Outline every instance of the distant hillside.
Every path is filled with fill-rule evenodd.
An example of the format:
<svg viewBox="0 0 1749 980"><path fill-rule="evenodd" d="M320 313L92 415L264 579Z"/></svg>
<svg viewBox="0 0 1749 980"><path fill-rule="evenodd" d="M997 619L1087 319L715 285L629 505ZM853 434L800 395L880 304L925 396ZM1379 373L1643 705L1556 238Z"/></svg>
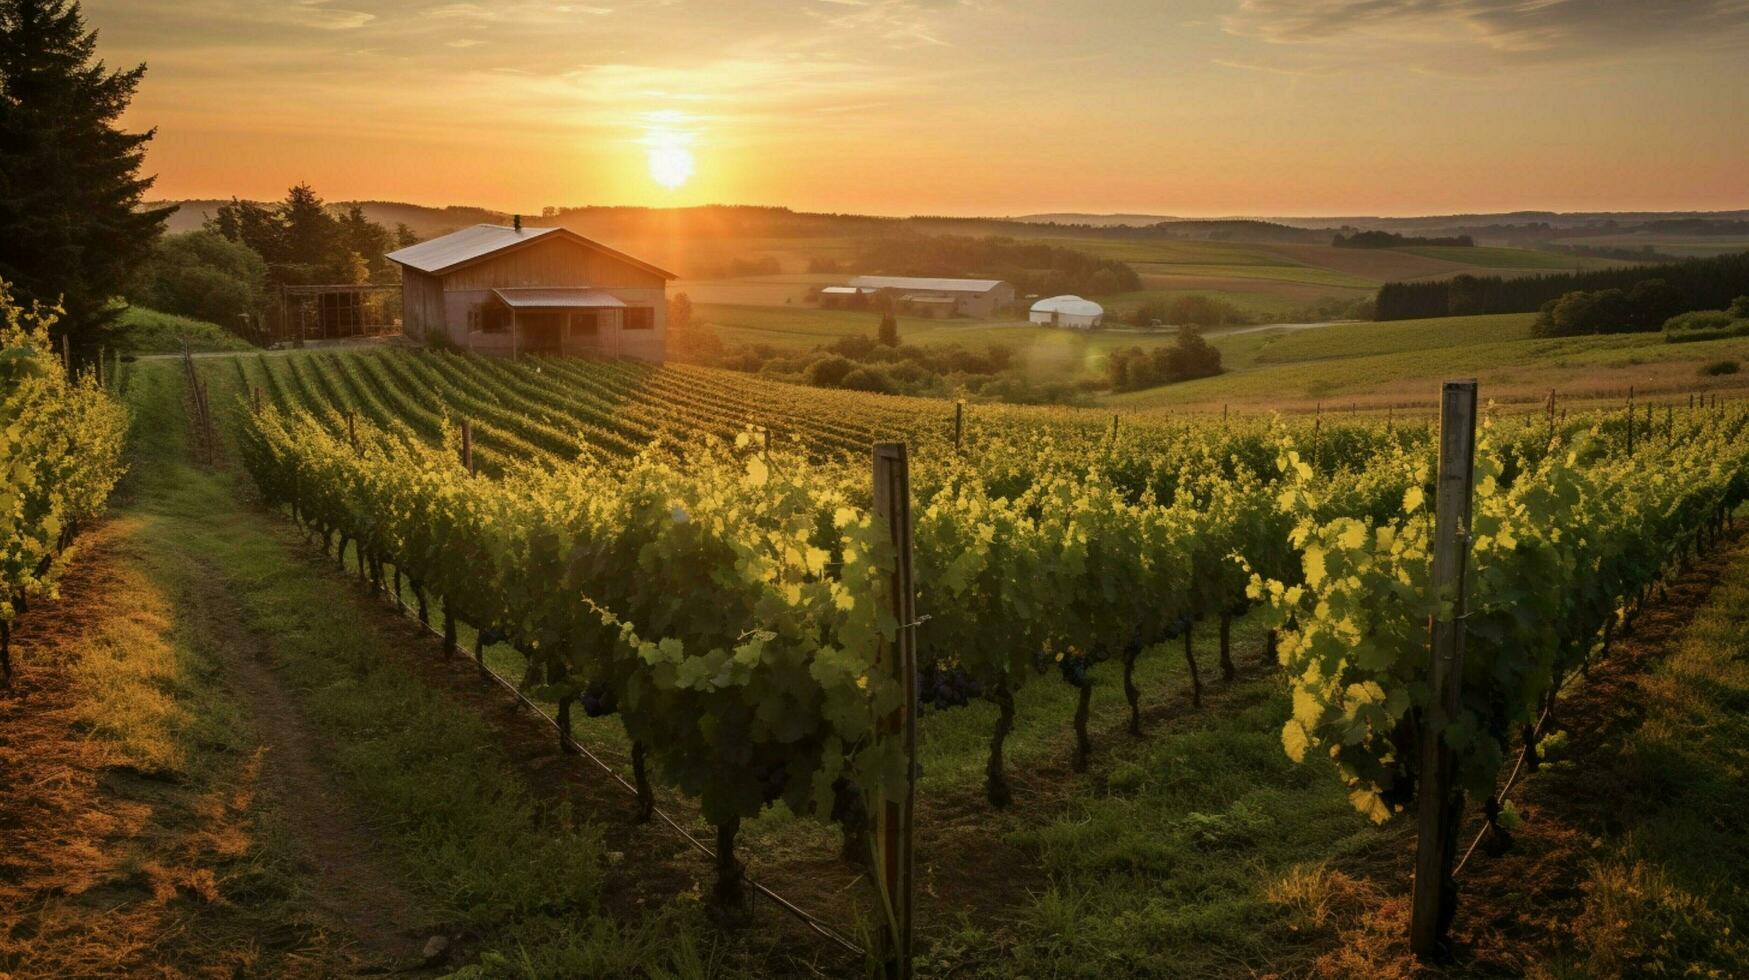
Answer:
<svg viewBox="0 0 1749 980"><path fill-rule="evenodd" d="M1381 231L1425 237L1472 236L1477 242L1533 246L1556 239L1646 232L1698 236L1741 235L1749 210L1718 212L1525 212L1392 218L1362 216L1188 219L1154 215L1055 213L1008 218L973 218L923 215L904 218L796 211L782 207L710 205L669 209L620 206L553 208L523 218L530 225L562 225L582 234L610 241L775 239L864 238L907 232L1026 238L1057 237L1203 240L1269 244L1328 244L1338 232ZM337 201L330 204L339 209L358 203L369 218L391 228L404 222L422 239L481 222L508 222L509 214L471 206L432 207L388 201ZM170 231L194 230L225 201L208 199L161 202L179 207L169 220Z"/></svg>
<svg viewBox="0 0 1749 980"><path fill-rule="evenodd" d="M1112 226L1147 226L1172 221L1185 220L1173 216L1140 214L1041 213L1018 216L1013 219L1020 222L1093 226L1097 227Z"/></svg>

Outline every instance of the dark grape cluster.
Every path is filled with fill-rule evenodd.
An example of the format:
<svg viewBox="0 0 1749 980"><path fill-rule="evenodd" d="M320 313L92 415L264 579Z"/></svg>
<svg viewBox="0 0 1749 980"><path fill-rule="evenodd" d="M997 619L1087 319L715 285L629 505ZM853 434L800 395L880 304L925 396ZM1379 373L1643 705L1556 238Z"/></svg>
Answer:
<svg viewBox="0 0 1749 980"><path fill-rule="evenodd" d="M1089 658L1081 656L1064 654L1057 662L1064 681L1072 686L1081 687L1088 683L1089 664Z"/></svg>
<svg viewBox="0 0 1749 980"><path fill-rule="evenodd" d="M587 717L593 718L607 716L615 713L617 709L615 696L611 688L603 685L590 687L580 695L579 700Z"/></svg>
<svg viewBox="0 0 1749 980"><path fill-rule="evenodd" d="M961 667L931 663L924 667L919 677L919 699L922 704L941 709L965 706L972 699L982 696L982 685Z"/></svg>
<svg viewBox="0 0 1749 980"><path fill-rule="evenodd" d="M1164 639L1170 640L1178 638L1191 629L1193 622L1192 618L1188 616L1181 616L1166 627Z"/></svg>
<svg viewBox="0 0 1749 980"><path fill-rule="evenodd" d="M781 764L775 765L756 765L751 768L751 773L760 786L762 799L768 803L782 797L788 779L787 768Z"/></svg>

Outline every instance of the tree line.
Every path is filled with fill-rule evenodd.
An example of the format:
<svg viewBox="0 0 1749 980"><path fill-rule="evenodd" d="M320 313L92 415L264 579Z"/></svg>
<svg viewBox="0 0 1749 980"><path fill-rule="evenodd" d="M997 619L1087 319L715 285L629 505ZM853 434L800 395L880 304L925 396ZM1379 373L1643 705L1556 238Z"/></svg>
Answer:
<svg viewBox="0 0 1749 980"><path fill-rule="evenodd" d="M1102 258L1071 248L998 236L977 237L952 235L904 235L875 239L867 245L859 265L889 275L933 277L985 277L1004 280L1014 285L1020 294L1055 295L1059 294L1102 295L1140 290L1142 284L1136 271L1123 261Z"/></svg>
<svg viewBox="0 0 1749 980"><path fill-rule="evenodd" d="M145 65L111 72L97 55L97 33L88 28L77 0L0 0L0 279L12 283L19 300L63 308L54 332L67 334L80 352L110 341L126 300L236 328L239 314L261 312L269 290L278 284L394 282L398 274L382 254L415 239L404 225L392 231L368 219L357 205L337 215L305 183L291 189L283 201L269 205L235 200L219 208L201 231L165 236L163 230L175 206L148 206L144 200L155 179L140 173L145 150L156 131L128 132L118 125L145 75Z"/></svg>
<svg viewBox="0 0 1749 980"><path fill-rule="evenodd" d="M1351 234L1338 233L1332 237L1332 246L1340 248L1389 248L1405 246L1445 246L1474 247L1474 238L1467 234L1448 237L1407 236L1386 231L1370 230L1366 231L1356 231Z"/></svg>
<svg viewBox="0 0 1749 980"><path fill-rule="evenodd" d="M283 285L395 283L400 279L398 269L384 257L386 252L415 243L416 235L403 223L392 231L368 218L356 203L341 212L327 206L307 183L291 187L282 201L272 204L235 200L218 208L200 230L165 236L156 244L128 284L126 294L131 301L147 307L236 328L244 316L252 318L268 312L273 291Z"/></svg>
<svg viewBox="0 0 1749 980"><path fill-rule="evenodd" d="M1223 371L1220 352L1206 341L1193 326L1180 327L1175 343L1144 350L1138 347L1116 350L1106 355L1105 370L1111 389L1118 392L1139 390L1177 382L1218 375Z"/></svg>
<svg viewBox="0 0 1749 980"><path fill-rule="evenodd" d="M1390 320L1463 315L1538 311L1544 304L1574 291L1629 290L1643 280L1660 279L1683 296L1684 309L1724 308L1737 296L1749 292L1749 251L1659 265L1644 265L1582 272L1508 278L1463 275L1441 281L1387 283L1380 287L1375 307L1375 320Z"/></svg>

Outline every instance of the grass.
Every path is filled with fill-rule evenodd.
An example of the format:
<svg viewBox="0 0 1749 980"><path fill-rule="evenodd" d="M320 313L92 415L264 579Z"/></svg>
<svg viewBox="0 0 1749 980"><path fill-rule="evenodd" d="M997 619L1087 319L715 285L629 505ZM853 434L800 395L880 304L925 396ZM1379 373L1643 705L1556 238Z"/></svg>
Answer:
<svg viewBox="0 0 1749 980"><path fill-rule="evenodd" d="M1380 322L1360 322L1280 334L1259 352L1255 359L1257 363L1278 364L1436 349L1529 339L1535 314L1499 314L1491 315Z"/></svg>
<svg viewBox="0 0 1749 980"><path fill-rule="evenodd" d="M1615 264L1609 260L1575 256L1567 256L1549 252L1497 246L1406 246L1401 250L1411 254L1495 270L1541 270L1564 271Z"/></svg>
<svg viewBox="0 0 1749 980"><path fill-rule="evenodd" d="M164 354L181 353L184 338L194 352L248 351L256 348L245 340L215 324L137 306L129 306L121 314L115 344L125 354Z"/></svg>
<svg viewBox="0 0 1749 980"><path fill-rule="evenodd" d="M1142 391L1108 396L1107 404L1131 408L1182 407L1217 410L1224 404L1252 408L1310 409L1319 401L1373 408L1427 406L1433 404L1438 380L1469 375L1481 381L1483 397L1502 401L1539 402L1552 387L1566 401L1613 400L1626 395L1630 386L1645 395L1679 398L1695 390L1736 391L1743 387L1734 377L1701 382L1698 367L1721 358L1749 359L1749 339L1740 338L1675 345L1665 343L1657 333L1549 339L1530 339L1444 346L1271 365L1264 362L1268 349L1258 353L1257 368ZM1358 325L1343 343L1348 344L1368 328ZM1316 337L1304 342L1316 351ZM1502 322L1498 330L1516 329Z"/></svg>

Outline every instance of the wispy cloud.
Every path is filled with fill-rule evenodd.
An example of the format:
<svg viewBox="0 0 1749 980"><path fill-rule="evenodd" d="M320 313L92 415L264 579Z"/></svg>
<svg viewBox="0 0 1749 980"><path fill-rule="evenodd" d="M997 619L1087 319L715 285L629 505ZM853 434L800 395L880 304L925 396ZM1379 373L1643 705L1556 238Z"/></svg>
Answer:
<svg viewBox="0 0 1749 980"><path fill-rule="evenodd" d="M328 0L299 0L285 8L285 16L290 20L301 25L328 30L351 30L363 27L375 19L375 15L368 12L331 7Z"/></svg>
<svg viewBox="0 0 1749 980"><path fill-rule="evenodd" d="M1236 11L1221 20L1227 32L1285 48L1240 64L1291 70L1326 71L1345 64L1408 63L1436 70L1484 70L1516 65L1618 57L1680 45L1711 47L1749 42L1749 0L1241 0Z"/></svg>

